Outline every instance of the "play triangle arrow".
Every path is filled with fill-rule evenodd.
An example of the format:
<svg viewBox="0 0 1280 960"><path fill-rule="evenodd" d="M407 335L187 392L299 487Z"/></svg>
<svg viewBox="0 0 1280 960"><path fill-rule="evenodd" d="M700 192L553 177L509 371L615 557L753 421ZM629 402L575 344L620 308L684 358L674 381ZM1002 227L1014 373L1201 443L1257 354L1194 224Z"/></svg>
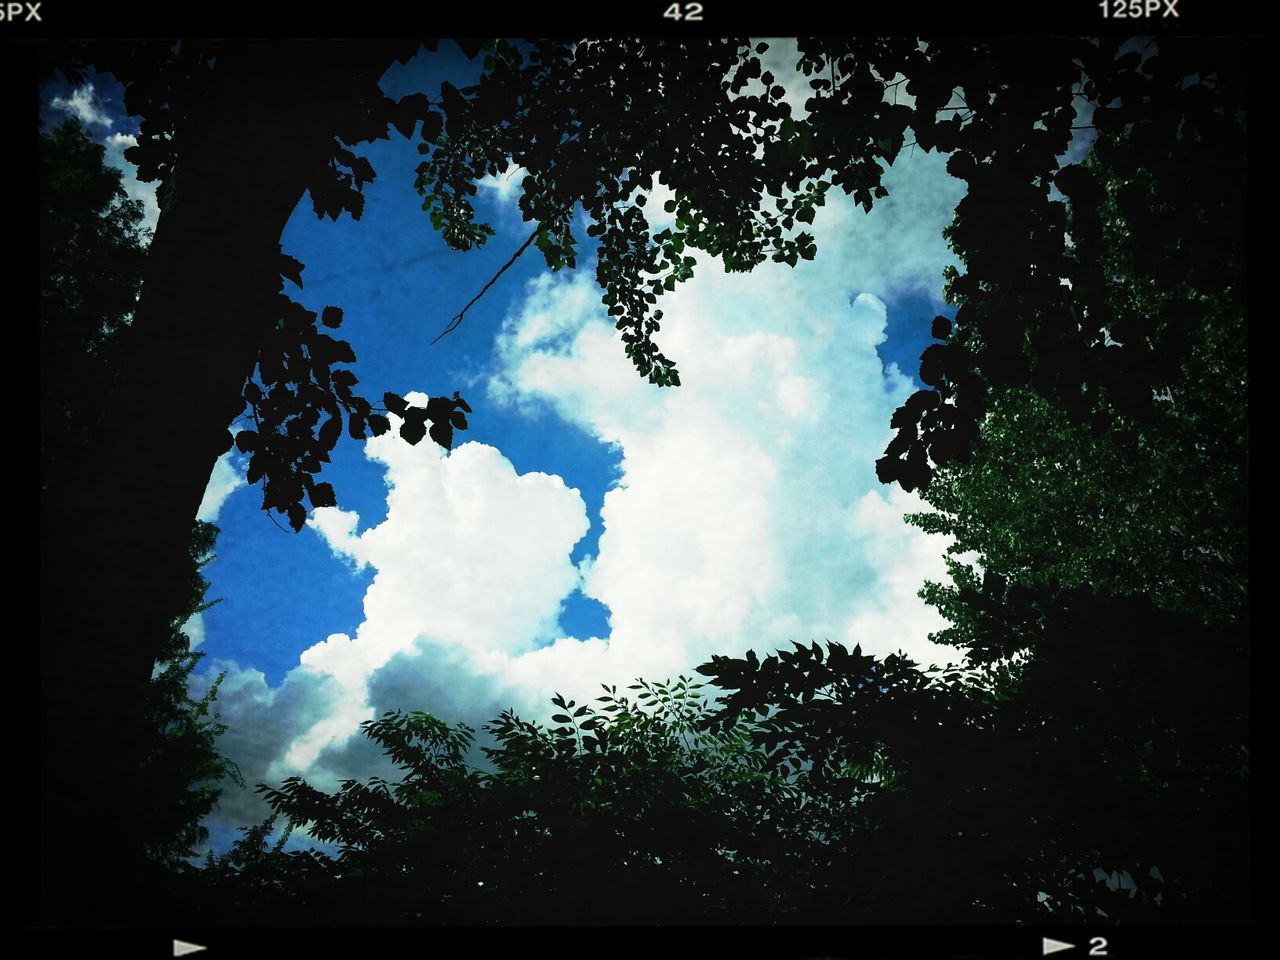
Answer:
<svg viewBox="0 0 1280 960"><path fill-rule="evenodd" d="M173 940L173 957L180 957L197 952L206 950L206 947L178 940Z"/></svg>
<svg viewBox="0 0 1280 960"><path fill-rule="evenodd" d="M1042 955L1047 955L1075 948L1074 944L1068 943L1047 937L1043 937Z"/></svg>

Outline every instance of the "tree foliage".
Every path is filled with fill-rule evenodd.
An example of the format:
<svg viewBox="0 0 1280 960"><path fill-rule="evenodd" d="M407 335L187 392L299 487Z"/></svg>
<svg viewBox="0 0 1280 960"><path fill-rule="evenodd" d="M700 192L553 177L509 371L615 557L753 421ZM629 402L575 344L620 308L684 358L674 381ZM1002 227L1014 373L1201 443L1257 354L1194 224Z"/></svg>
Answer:
<svg viewBox="0 0 1280 960"><path fill-rule="evenodd" d="M254 421L237 439L270 508L301 528L306 508L336 503L336 491L315 479L339 437L384 433L396 413L404 439L449 445L470 409L456 393L416 410L388 391L380 408L356 394L350 346L332 337L342 309L308 312L282 293L303 271L279 249L280 228L306 189L318 217L359 216L373 169L354 149L395 129L420 138L422 207L450 246L467 250L492 234L474 215L475 180L516 162L527 169L520 204L549 267L576 266L575 209L585 210L604 299L638 372L659 386L679 386L676 364L658 348L661 295L692 275L692 249L716 255L728 271L813 257L813 211L835 187L866 208L887 195L880 176L905 148L949 152L948 171L969 185L948 234L964 268L948 277L955 320L937 319L918 374L925 386L896 411L879 478L930 492L944 519L923 521L979 553L984 574L955 565L955 587L930 589L970 656L965 669L923 674L907 661L817 646L703 665L725 694L721 711L656 714L615 695L600 710L562 703L560 726L546 730L509 715L491 724L493 773L466 767L470 733L421 714L388 715L365 729L407 773L401 784L351 782L328 796L295 779L266 793L279 814L340 845L338 856L268 849L264 824L209 870L219 903L257 915L420 922L564 918L735 920L739 918L957 920L1240 915L1247 858L1245 697L1243 417L1229 399L1243 389L1243 58L1230 40L1164 38L1147 50L1119 40L801 39L798 66L813 92L798 118L747 40L476 43L485 71L477 85L391 101L377 88L379 73L418 44L302 45L276 51L193 42L101 47L89 55L125 83L127 109L146 118L132 157L144 179L162 178L162 211L129 349L79 473L58 488L69 507L52 534L45 571L45 652L76 637L79 672L65 692L46 678L46 712L59 717L79 700L120 722L130 744L144 656L119 637L156 636L186 594L177 570L200 489L238 414ZM1093 105L1094 160L1062 166L1080 105ZM109 771L64 726L49 739L97 779ZM106 560L123 549L155 590L138 599ZM132 440L120 425L142 423L183 442L168 452ZM654 232L644 210L661 179L675 226ZM85 866L89 881L111 875L106 856ZM84 812L71 800L51 820ZM87 600L93 623L67 599Z"/></svg>
<svg viewBox="0 0 1280 960"><path fill-rule="evenodd" d="M743 921L759 911L781 910L780 920L802 908L786 891L800 891L812 871L804 852L815 845L795 816L800 803L796 787L782 772L768 770L740 724L707 729L710 708L696 684L684 677L669 683L638 682L625 693L609 686L592 704L554 697L551 725L529 722L508 711L484 728L489 742L479 766L472 728L451 726L426 713L393 711L363 725L365 735L378 744L404 775L398 782L347 780L335 794L321 792L295 776L276 788L259 786L274 811L270 822L248 832L242 845L211 861L207 878L222 898L217 907L244 922L367 924L567 924ZM308 837L337 848L336 854L284 850L283 836L268 848L269 829L278 822L305 829Z"/></svg>
<svg viewBox="0 0 1280 960"><path fill-rule="evenodd" d="M41 133L39 144L39 269L40 273L39 338L41 373L40 412L41 478L42 498L58 474L70 472L86 450L100 411L101 396L110 390L140 286L146 243L141 202L131 200L122 187L122 172L104 164L104 147L91 141L80 122L70 118L48 133Z"/></svg>
<svg viewBox="0 0 1280 960"><path fill-rule="evenodd" d="M763 718L760 742L778 762L832 769L880 756L896 793L885 814L887 850L913 857L913 887L899 875L886 886L912 904L911 916L950 920L1239 919L1248 912L1248 704L1246 331L1240 196L1211 172L1239 161L1244 115L1231 102L1230 70L1220 78L1204 69L1198 106L1217 105L1178 124L1187 154L1168 164L1142 110L1099 118L1103 130L1090 158L1058 174L1068 199L1061 217L1071 274L1058 301L1098 326L1086 351L1078 343L1088 324L1072 320L1053 333L1026 299L1018 308L1027 328L1021 344L1002 339L1017 374L982 384L983 403L966 456L934 458L925 498L936 511L910 518L924 530L952 535L951 585L929 584L922 593L951 623L933 639L962 648L966 663L939 686L894 664L824 659L820 651L715 659L702 670L727 689L724 717L755 711ZM925 350L921 378L943 369L942 349L959 356L982 342L973 325L974 287L954 272L947 291L959 307L956 329L940 317L933 333L946 344ZM1198 139L1196 128L1221 130L1231 158L1222 158ZM907 402L914 416L938 407L940 397L921 392ZM1204 229L1217 250L1183 262ZM964 252L963 210L958 210L951 243ZM1189 192L1196 163L1208 182ZM912 435L911 421L898 411L894 425ZM875 798L856 807L876 815Z"/></svg>
<svg viewBox="0 0 1280 960"><path fill-rule="evenodd" d="M120 171L104 163L105 149L92 141L79 121L67 120L41 138L40 223L41 448L42 520L54 523L60 504L48 495L83 465L94 426L101 413L100 394L110 389L116 367L127 348L133 309L140 288L147 241L141 203L130 199L122 188ZM156 665L139 708L146 720L146 740L138 766L124 774L136 795L131 813L151 864L170 870L182 867L208 835L200 821L216 806L224 778L239 779L235 766L216 749L216 739L226 728L212 709L220 678L199 701L190 698L187 680L203 654L191 650L183 624L212 605L204 599L209 585L199 569L211 560L218 528L195 520L184 565L173 574L181 583L180 603L171 610L168 626L162 633L136 639ZM102 743L98 750L110 755L111 743Z"/></svg>
<svg viewBox="0 0 1280 960"><path fill-rule="evenodd" d="M182 869L210 836L202 821L214 809L222 793L224 780L245 787L236 764L217 750L217 740L228 728L213 707L224 673L217 676L200 699L192 699L189 690L191 674L205 654L191 649L189 636L183 629L190 619L214 605L204 599L209 585L198 569L212 560L218 527L197 520L190 550L190 590L188 603L175 614L163 649L159 652L146 706L150 742L136 778L137 793L144 808L139 819L146 825L145 849L152 860L170 869Z"/></svg>

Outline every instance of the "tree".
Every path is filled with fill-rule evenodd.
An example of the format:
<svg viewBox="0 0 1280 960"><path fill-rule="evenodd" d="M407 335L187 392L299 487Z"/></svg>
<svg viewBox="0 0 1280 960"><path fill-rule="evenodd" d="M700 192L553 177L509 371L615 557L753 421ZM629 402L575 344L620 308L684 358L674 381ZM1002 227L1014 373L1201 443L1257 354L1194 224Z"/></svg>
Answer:
<svg viewBox="0 0 1280 960"><path fill-rule="evenodd" d="M735 923L823 921L823 910L862 882L832 869L830 851L850 829L795 777L768 767L764 751L752 746L745 722L706 729L711 710L696 684L683 677L669 683L638 681L627 695L607 686L593 704L553 697L553 727L524 721L508 711L487 726L486 769L467 763L475 731L419 712L391 711L363 728L404 773L400 782L347 780L336 793L323 793L295 776L277 787L259 786L275 812L222 857L211 857L197 902L209 906L203 922L368 925L501 925ZM339 847L335 857L315 849L285 851L285 838L292 828L304 828L311 839ZM272 845L269 832L280 822L287 828Z"/></svg>
<svg viewBox="0 0 1280 960"><path fill-rule="evenodd" d="M360 188L374 172L349 146L421 123L425 207L448 242L463 249L485 239L469 201L475 177L517 161L528 169L520 208L538 225L530 237L553 267L577 262L570 215L581 202L598 241L597 274L637 370L658 385L679 385L677 367L656 347L658 294L690 276L689 246L720 256L728 270L746 270L768 257L791 264L814 255L813 238L802 230L832 185L868 206L885 193L879 176L914 132L916 147L954 151L954 171L971 185L953 237L966 262L954 337L922 357L921 379L930 386L895 415L897 435L877 470L909 488L926 485L933 465L966 457L984 409L987 385L1030 385L1076 413L1094 408L1073 398L1141 380L1145 365L1094 349L1110 318L1097 302L1098 276L1085 255L1087 216L1077 228L1080 258L1065 255L1064 205L1048 199L1054 183L1084 212L1089 179L1059 169L1078 95L1104 105L1096 123L1133 124L1149 155L1197 158L1178 183L1194 187L1217 142L1238 143L1239 72L1229 43L1163 44L1158 65L1118 54L1118 41L1053 40L1034 46L965 40L803 40L800 62L814 89L808 118L796 119L746 41L491 44L476 88L390 102L376 82L389 63L413 55L418 43L317 44L277 47L166 42L94 49L83 57L125 82L128 108L146 119L133 156L143 177L163 179L163 205L130 342L85 465L55 490L59 521L46 531L42 591L46 750L95 783L109 781L112 766L80 740L76 714L119 717L120 757L137 757L144 724L137 706L152 661L133 639L162 631L182 592L171 571L180 567L192 519L213 462L231 443L226 427L251 404L261 424L245 442L266 481L263 501L299 527L304 493L313 506L335 501L335 491L312 480L345 421L353 436L388 428L369 403L348 395L354 376L330 369L351 356L281 299L281 272L300 283L297 264L280 258L279 231L306 189L320 215L360 214ZM439 443L465 422L466 404L441 398L401 428L410 441L431 421ZM674 192L675 228L652 234L642 212L658 172ZM46 785L52 824L92 815L55 771ZM1205 216L1236 210L1229 161ZM77 857L66 837L46 834L46 858ZM119 866L105 859L83 864L88 878L110 876ZM106 819L126 822L124 794L107 800ZM1017 358L1028 335L1037 342L1038 365ZM1000 231L985 228L983 212L999 212ZM899 87L914 96L914 107L892 101ZM1063 300L1061 279L1071 279L1074 302ZM325 310L320 324L335 327L341 314Z"/></svg>
<svg viewBox="0 0 1280 960"><path fill-rule="evenodd" d="M140 203L129 199L121 184L122 174L104 163L104 148L89 139L79 121L69 118L48 134L40 134L40 230L41 486L42 500L58 474L72 471L93 434L99 399L108 392L139 290L146 248Z"/></svg>
<svg viewBox="0 0 1280 960"><path fill-rule="evenodd" d="M228 727L212 708L225 673L216 677L200 700L191 700L188 688L190 675L205 654L192 650L184 628L191 618L214 606L204 599L209 585L198 570L212 560L218 528L210 523L197 520L190 549L190 591L186 605L175 615L152 678L146 711L148 741L137 777L137 795L143 806L138 815L144 827L145 851L150 860L170 871L186 869L198 846L208 841L208 831L201 823L218 802L225 779L245 787L236 764L218 752L215 742Z"/></svg>
<svg viewBox="0 0 1280 960"><path fill-rule="evenodd" d="M887 871L883 890L919 919L1031 921L1092 918L1219 921L1248 917L1248 697L1246 353L1242 235L1228 231L1241 212L1210 188L1188 201L1184 168L1137 164L1142 122L1103 132L1090 159L1070 170L1066 256L1102 279L1079 316L1112 318L1100 331L1095 370L1124 370L1124 352L1151 359L1154 367L1131 380L1109 379L1071 405L1054 399L1065 381L990 385L969 451L936 467L923 496L936 511L909 518L925 530L954 536L949 585L929 584L922 593L952 624L933 638L965 650L965 666L930 682L891 658L880 663L802 648L760 660L715 658L701 670L726 690L723 717L758 716L758 741L777 765L799 762L831 775L876 758L875 793L856 808L881 823L879 858L914 856L914 900L905 878ZM1177 215L1215 236L1219 245L1212 269L1173 272L1153 251L1196 242L1150 233ZM1025 369L1047 371L1060 364L1071 338L1040 340L1033 327L1018 355ZM971 304L960 274L952 275L949 292L963 314ZM967 342L940 320L935 333L950 346ZM1219 119L1242 126L1244 116L1228 112ZM979 568L958 558L973 551Z"/></svg>
<svg viewBox="0 0 1280 960"><path fill-rule="evenodd" d="M41 513L44 526L54 523L60 503L50 495L81 469L98 421L100 397L112 384L115 366L126 351L145 255L141 204L126 197L120 172L104 163L104 148L90 139L80 123L70 119L41 137L40 322L41 358ZM218 682L197 702L189 697L186 680L203 654L191 651L182 624L211 605L204 600L208 584L198 571L211 557L218 528L195 520L183 567L174 573L182 585L181 605L172 611L164 633L134 639L155 665L144 694L145 740L139 766L126 772L134 791L132 816L155 878L153 888L134 888L134 896L162 889L172 870L184 868L196 845L208 837L200 822L216 803L224 776L239 778L234 765L216 751L215 740L226 727L212 712ZM103 754L113 756L109 743L96 745Z"/></svg>

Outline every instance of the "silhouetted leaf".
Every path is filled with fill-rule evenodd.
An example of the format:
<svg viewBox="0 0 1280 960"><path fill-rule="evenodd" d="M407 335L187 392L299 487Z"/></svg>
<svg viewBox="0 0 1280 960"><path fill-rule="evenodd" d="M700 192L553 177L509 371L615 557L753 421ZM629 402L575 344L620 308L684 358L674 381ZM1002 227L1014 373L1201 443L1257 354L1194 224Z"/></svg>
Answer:
<svg viewBox="0 0 1280 960"><path fill-rule="evenodd" d="M281 253L279 270L281 275L292 281L297 287L302 288L303 284L301 274L304 268L302 263L295 259L285 254Z"/></svg>
<svg viewBox="0 0 1280 960"><path fill-rule="evenodd" d="M315 483L309 492L309 498L313 507L315 508L336 506L336 498L332 485L326 482Z"/></svg>
<svg viewBox="0 0 1280 960"><path fill-rule="evenodd" d="M425 420L413 419L406 419L402 424L400 428L400 434L402 438L412 445L416 445L426 434Z"/></svg>
<svg viewBox="0 0 1280 960"><path fill-rule="evenodd" d="M431 438L440 446L447 450L451 449L453 434L452 427L447 423L433 422L429 430Z"/></svg>

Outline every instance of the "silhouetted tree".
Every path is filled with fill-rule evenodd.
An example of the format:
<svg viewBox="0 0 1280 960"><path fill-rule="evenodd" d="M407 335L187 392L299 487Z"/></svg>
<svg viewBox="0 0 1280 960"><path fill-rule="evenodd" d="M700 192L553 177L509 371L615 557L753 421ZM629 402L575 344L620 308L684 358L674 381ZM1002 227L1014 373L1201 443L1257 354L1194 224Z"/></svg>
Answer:
<svg viewBox="0 0 1280 960"><path fill-rule="evenodd" d="M746 41L596 41L485 45L484 76L476 87L390 101L377 87L384 69L415 54L418 42L266 45L157 42L93 48L82 57L125 83L126 107L145 118L133 158L144 179L162 178L162 209L129 341L84 466L48 494L60 507L44 536L42 632L46 753L65 758L46 782L49 824L103 819L129 823L127 790L80 801L74 781L109 782L118 758L137 759L145 730L140 704L153 659L136 638L161 634L182 598L179 578L192 520L214 461L231 445L226 426L250 407L259 424L240 444L254 456L250 479L264 479L264 507L286 513L296 530L311 506L335 503L335 490L313 480L344 427L357 438L389 429L387 418L353 392L350 348L318 331L317 318L281 297L282 275L300 283L300 264L280 256L279 232L307 189L319 216L362 212L361 187L375 172L350 146L398 130L423 139L419 181L432 222L460 250L485 240L469 200L476 178L517 162L527 168L520 208L537 225L530 237L553 268L577 263L572 211L582 204L597 242L597 276L638 372L660 385L679 385L677 367L656 346L658 295L691 275L690 246L719 256L728 270L746 270L767 258L793 264L816 251L804 226L833 185L868 207L885 193L880 173L906 146L952 151L951 171L970 184L951 235L967 271L951 285L962 302L953 331L922 357L921 378L928 386L894 415L898 434L877 466L882 480L924 487L934 466L967 457L992 387L1029 386L1078 419L1115 404L1137 417L1152 408L1148 396L1184 356L1175 328L1199 315L1195 300L1155 317L1139 311L1109 313L1097 255L1098 185L1077 164L1059 170L1079 101L1095 103L1098 127L1129 130L1136 146L1114 163L1167 169L1172 198L1145 222L1143 255L1163 264L1193 263L1198 291L1242 295L1215 266L1216 242L1240 227L1242 56L1230 41L1161 39L1157 57L1123 53L1119 40L1008 41L882 39L801 41L799 65L814 89L807 118L796 118ZM446 447L468 408L455 394L407 417L400 433L413 443L427 432ZM85 854L57 828L46 833L46 859L78 859L87 886L105 888L119 867L107 848ZM658 172L674 193L675 226L654 234L642 212ZM81 741L78 717L84 713L118 720L111 759ZM1066 245L1067 205L1050 198L1055 184L1071 201L1073 250ZM399 395L385 394L385 411L410 412ZM1155 323L1157 351L1137 347ZM337 327L341 310L328 308L318 322ZM1108 328L1124 347L1105 347Z"/></svg>
<svg viewBox="0 0 1280 960"><path fill-rule="evenodd" d="M419 712L391 712L362 726L405 774L400 782L347 780L336 793L323 793L295 776L276 788L259 786L275 812L225 855L212 857L205 873L212 892L200 898L208 922L363 925L515 924L519 925L792 922L825 918L817 907L830 903L829 886L858 888L860 880L831 871L828 848L848 830L817 814L834 812L804 790L803 779L767 767L765 753L751 744L746 723L708 731L709 706L695 684L683 677L669 683L639 681L628 695L610 687L590 705L555 696L551 727L525 721L508 712L486 727L496 745L484 748L490 769L476 769L467 762L475 731ZM304 828L311 839L339 848L336 856L314 850L285 851L283 834L270 845L270 830L278 823Z"/></svg>
<svg viewBox="0 0 1280 960"><path fill-rule="evenodd" d="M139 290L146 246L141 204L125 195L120 171L104 164L105 149L92 141L77 120L68 120L40 138L41 514L44 527L56 524L61 502L49 494L81 469L101 413L101 397L110 390L117 364L126 351L132 313ZM184 565L172 573L184 590L162 634L134 639L156 664L139 706L146 720L142 753L136 766L115 769L111 780L130 784L133 808L130 812L150 863L151 887L138 887L141 876L132 876L133 896L150 901L208 836L200 822L217 801L224 777L239 778L234 766L216 751L215 740L226 728L212 711L218 682L197 702L190 698L186 681L202 654L192 651L182 625L211 605L204 600L208 584L198 571L211 557L218 529L214 525L195 520ZM110 743L98 741L92 747L109 757L116 755ZM54 767L68 761L56 751L45 758ZM102 794L80 782L75 789L92 798ZM84 771L68 766L60 776L77 779ZM66 863L48 866L56 873L74 871ZM84 716L78 718L84 736Z"/></svg>
<svg viewBox="0 0 1280 960"><path fill-rule="evenodd" d="M1119 378L1136 356L1153 363L1130 380L1101 381L1075 405L1059 403L1041 380L990 385L968 454L939 465L923 496L937 510L910 518L925 530L953 535L950 585L931 584L921 593L952 622L933 639L962 648L966 664L930 681L899 659L846 658L837 647L741 659L717 657L701 669L727 690L722 718L758 717L758 740L776 764L802 762L811 771L872 770L869 796L853 808L879 825L849 861L883 879L884 909L904 920L1240 920L1249 917L1249 691L1246 352L1242 234L1228 232L1241 214L1213 189L1183 211L1186 169L1136 163L1143 124L1103 132L1092 157L1060 174L1072 193L1065 219L1067 257L1096 283L1079 315L1105 316L1090 364ZM1178 217L1215 235L1219 247L1211 270L1172 269L1150 249L1194 248L1198 240L1150 232ZM1068 366L1073 334L1046 341L1032 330L1017 355L1028 371ZM947 289L963 315L972 304L957 273ZM940 319L936 331L951 346L965 341ZM1238 127L1244 117L1230 113L1218 119Z"/></svg>

